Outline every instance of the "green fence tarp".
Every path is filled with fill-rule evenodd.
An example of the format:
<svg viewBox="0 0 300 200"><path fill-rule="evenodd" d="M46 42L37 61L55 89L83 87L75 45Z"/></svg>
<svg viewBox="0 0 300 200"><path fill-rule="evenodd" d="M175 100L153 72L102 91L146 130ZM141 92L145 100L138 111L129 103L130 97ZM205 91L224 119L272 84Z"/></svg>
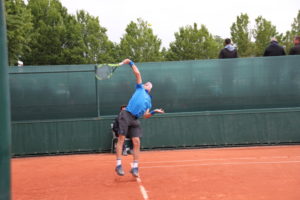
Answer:
<svg viewBox="0 0 300 200"><path fill-rule="evenodd" d="M285 108L281 109L263 109L231 111L215 111L184 113L174 113L162 115L156 115L149 119L141 119L143 132L142 143L142 149L169 148L199 147L216 146L253 145L276 144L288 144L300 142L300 108ZM102 118L86 119L33 121L13 122L12 127L13 135L12 139L13 143L12 151L14 156L67 153L90 152L105 152L110 151L112 135L110 126L115 116L107 116Z"/></svg>
<svg viewBox="0 0 300 200"><path fill-rule="evenodd" d="M81 66L50 66L34 67L26 66L22 68L18 67L12 68L10 70L10 78L12 107L12 114L13 120L27 120L50 119L75 118L86 117L97 117L97 100L94 73L94 65L83 65Z"/></svg>
<svg viewBox="0 0 300 200"><path fill-rule="evenodd" d="M137 63L142 74L144 82L149 81L153 82L153 108L164 108L168 114L164 115L159 115L147 120L142 120L144 135L142 142L142 149L211 146L299 143L300 117L299 113L300 103L300 56L284 56L280 57L243 58L237 59L147 63ZM12 125L13 155L22 155L85 152L95 151L100 152L109 151L111 143L111 135L110 124L114 118L110 115L116 115L119 111L119 105L127 103L135 88L135 79L130 68L126 65L117 69L110 80L96 81L94 74L94 65L84 65L80 66L44 66L34 67L27 66L20 68L15 67L10 69L10 80L12 104L12 115L14 121Z"/></svg>
<svg viewBox="0 0 300 200"><path fill-rule="evenodd" d="M280 57L268 57L210 60L183 61L175 62L137 63L143 77L144 82L149 81L153 82L153 107L162 107L169 113L202 111L248 109L296 107L300 106L300 56L282 56ZM55 119L90 117L113 115L117 113L120 105L127 103L135 88L135 80L130 68L126 65L116 70L110 80L95 81L93 65L83 65L81 66L46 66L32 67L26 66L22 68L12 67L10 71L10 78L12 106L12 116L14 121L22 120Z"/></svg>

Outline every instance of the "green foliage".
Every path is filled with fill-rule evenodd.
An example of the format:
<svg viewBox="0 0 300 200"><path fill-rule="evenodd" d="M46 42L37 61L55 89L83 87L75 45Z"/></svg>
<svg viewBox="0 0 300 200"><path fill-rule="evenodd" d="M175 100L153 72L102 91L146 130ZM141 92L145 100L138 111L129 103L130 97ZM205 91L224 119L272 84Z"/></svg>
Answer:
<svg viewBox="0 0 300 200"><path fill-rule="evenodd" d="M221 50L224 46L224 39L217 35L216 36L215 34L214 39L216 42L219 50Z"/></svg>
<svg viewBox="0 0 300 200"><path fill-rule="evenodd" d="M178 32L175 33L175 41L170 44L170 48L166 56L167 60L186 60L203 59L207 59L216 58L218 54L218 50L219 45L218 44L205 26L201 24L201 28L199 30L196 23L192 26L181 27Z"/></svg>
<svg viewBox="0 0 300 200"><path fill-rule="evenodd" d="M139 18L136 23L132 21L130 23L127 27L125 35L121 38L120 47L120 55L123 59L127 57L132 59L137 62L159 61L163 59L161 52L160 54L161 40L155 35L154 35L151 26L148 22L143 20Z"/></svg>
<svg viewBox="0 0 300 200"><path fill-rule="evenodd" d="M130 58L137 62L176 60L208 59L217 58L219 52L223 47L224 40L219 36L212 36L203 24L199 29L196 23L183 27L179 28L179 31L174 33L175 37L175 41L171 42L168 48L161 48L161 40L154 34L150 24L146 21L139 18L136 22L130 22L126 28L126 32L121 39L120 44L113 43L108 39L105 28L101 26L98 17L94 17L82 10L73 15L68 14L66 8L61 5L60 0L28 0L27 6L23 0L5 0L9 59L9 65L16 65L18 59L24 61L25 65L45 65L68 64L114 63L118 62L125 58ZM261 16L255 18L256 26L254 30L250 32L248 15L242 13L230 27L231 33L231 39L237 44L239 56L243 57L254 56L261 56L268 45L271 37L276 37L280 44L286 47L287 53L293 45L293 37L300 34L300 9L291 26L291 29L285 33L277 34L275 26ZM251 42L251 36L255 38L255 43Z"/></svg>
<svg viewBox="0 0 300 200"><path fill-rule="evenodd" d="M26 7L23 0L6 0L5 2L6 12L6 16L8 44L9 64L10 66L15 65L19 59L22 60L24 55L30 50L29 43L32 37L31 32L33 27L31 22L32 18L30 11Z"/></svg>
<svg viewBox="0 0 300 200"><path fill-rule="evenodd" d="M300 11L299 9L298 13L297 17L296 17L291 25L291 30L285 32L287 33L283 34L280 34L280 41L285 48L287 53L289 52L290 48L294 46L293 44L293 40L295 36L300 35Z"/></svg>
<svg viewBox="0 0 300 200"><path fill-rule="evenodd" d="M84 57L83 54L84 44L83 39L81 33L82 33L80 24L77 21L75 16L71 16L69 14L64 21L65 21L65 26L66 32L63 37L61 41L62 41L62 46L63 62L59 64L83 64L88 63Z"/></svg>
<svg viewBox="0 0 300 200"><path fill-rule="evenodd" d="M292 23L292 27L291 34L294 36L300 36L300 10L299 10L296 18L294 18L294 22Z"/></svg>
<svg viewBox="0 0 300 200"><path fill-rule="evenodd" d="M236 22L232 24L231 29L231 38L234 43L237 44L238 49L238 53L240 57L248 57L252 55L252 50L251 35L248 27L250 22L247 14L241 14L241 15L237 17Z"/></svg>
<svg viewBox="0 0 300 200"><path fill-rule="evenodd" d="M114 44L110 41L109 40L106 34L107 30L103 27L101 27L99 21L98 17L93 17L84 11L82 10L78 12L76 16L77 20L80 25L81 35L82 40L83 38L84 47L82 56L85 58L86 63L108 63L116 61L113 51L115 49Z"/></svg>
<svg viewBox="0 0 300 200"><path fill-rule="evenodd" d="M30 44L31 50L25 57L25 63L35 65L46 65L65 64L64 56L63 39L67 32L64 19L66 19L67 15L67 11L61 4L58 0L29 0L28 7L30 8L33 18L34 29L32 33L34 40L32 40Z"/></svg>
<svg viewBox="0 0 300 200"><path fill-rule="evenodd" d="M255 47L255 55L258 56L262 56L265 49L268 45L270 43L270 39L277 36L278 38L278 34L276 30L276 27L272 25L270 21L268 21L260 16L259 17L255 19L256 23L256 29L254 29Z"/></svg>
<svg viewBox="0 0 300 200"><path fill-rule="evenodd" d="M286 50L287 53L292 46L293 44L293 36L292 36L290 31L286 31L286 33L284 34L280 34L279 37L279 41L283 46Z"/></svg>
<svg viewBox="0 0 300 200"><path fill-rule="evenodd" d="M98 18L93 17L83 11L79 11L76 16L69 15L66 9L61 4L59 0L29 0L28 7L31 11L32 16L33 28L31 34L34 39L29 42L30 49L24 57L25 64L30 65L46 65L69 64L101 63L106 62L111 62L115 61L115 53L112 52L114 48L114 44L108 40L106 33L106 29L100 26Z"/></svg>

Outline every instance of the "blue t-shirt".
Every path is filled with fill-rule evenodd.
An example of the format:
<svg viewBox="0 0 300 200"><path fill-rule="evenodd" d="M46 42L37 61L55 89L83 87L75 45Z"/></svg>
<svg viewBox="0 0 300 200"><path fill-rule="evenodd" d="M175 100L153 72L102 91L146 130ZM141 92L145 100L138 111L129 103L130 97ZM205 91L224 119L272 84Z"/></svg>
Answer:
<svg viewBox="0 0 300 200"><path fill-rule="evenodd" d="M143 116L147 109L150 109L152 106L151 101L151 97L148 92L149 91L145 90L142 84L136 84L136 88L135 92L129 101L128 106L127 104L126 110L138 118L142 116Z"/></svg>

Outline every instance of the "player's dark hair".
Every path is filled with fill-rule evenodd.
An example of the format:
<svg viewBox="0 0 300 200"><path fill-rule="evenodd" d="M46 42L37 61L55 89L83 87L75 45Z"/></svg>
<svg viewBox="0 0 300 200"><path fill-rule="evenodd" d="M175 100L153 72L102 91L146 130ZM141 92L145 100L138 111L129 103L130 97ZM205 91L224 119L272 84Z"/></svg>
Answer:
<svg viewBox="0 0 300 200"><path fill-rule="evenodd" d="M127 107L127 105L123 104L125 105L121 105L120 107L120 110L122 110L122 109Z"/></svg>
<svg viewBox="0 0 300 200"><path fill-rule="evenodd" d="M226 45L231 44L231 39L227 38L227 40L226 38L224 42L225 44Z"/></svg>

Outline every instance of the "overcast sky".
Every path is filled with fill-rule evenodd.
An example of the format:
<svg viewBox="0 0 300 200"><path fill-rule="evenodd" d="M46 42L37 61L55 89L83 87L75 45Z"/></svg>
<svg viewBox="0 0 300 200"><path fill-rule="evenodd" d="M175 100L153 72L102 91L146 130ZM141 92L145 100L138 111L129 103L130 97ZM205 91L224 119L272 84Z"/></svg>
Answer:
<svg viewBox="0 0 300 200"><path fill-rule="evenodd" d="M126 26L132 21L136 22L136 18L141 18L151 24L155 35L162 40L163 46L168 47L170 42L175 41L174 33L178 32L179 28L187 25L191 25L195 22L199 25L204 24L213 35L218 35L223 38L230 37L230 26L236 21L236 17L243 13L247 13L250 18L252 29L255 24L255 18L261 15L266 19L272 22L276 27L279 33L283 33L291 29L291 25L300 8L300 0L210 0L122 0L60 0L63 6L67 8L69 14L75 14L77 10L83 9L93 16L98 16L100 21L100 25L106 28L108 37L111 41L119 43L121 38L125 33Z"/></svg>

